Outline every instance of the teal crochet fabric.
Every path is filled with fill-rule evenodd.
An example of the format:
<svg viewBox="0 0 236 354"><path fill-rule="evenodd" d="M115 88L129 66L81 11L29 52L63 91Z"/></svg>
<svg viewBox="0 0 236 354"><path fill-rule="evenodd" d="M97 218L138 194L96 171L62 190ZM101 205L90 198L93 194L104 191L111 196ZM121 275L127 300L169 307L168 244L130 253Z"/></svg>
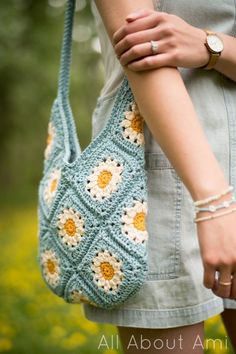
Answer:
<svg viewBox="0 0 236 354"><path fill-rule="evenodd" d="M39 187L39 236L38 259L42 275L48 287L56 294L71 303L86 302L99 307L110 309L122 303L138 291L145 280L147 272L147 247L148 235L145 224L147 209L146 173L144 167L144 145L143 122L126 77L121 84L117 93L112 111L103 130L89 145L83 152L81 151L68 98L69 86L69 70L71 58L71 38L75 0L68 0L67 5L58 94L53 105L49 122L43 174Z"/></svg>

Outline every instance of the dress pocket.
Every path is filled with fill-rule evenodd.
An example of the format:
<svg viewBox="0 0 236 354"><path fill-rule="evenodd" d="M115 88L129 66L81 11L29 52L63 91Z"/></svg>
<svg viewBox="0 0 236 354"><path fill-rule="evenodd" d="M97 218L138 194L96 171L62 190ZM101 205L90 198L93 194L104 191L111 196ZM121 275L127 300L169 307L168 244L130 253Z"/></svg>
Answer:
<svg viewBox="0 0 236 354"><path fill-rule="evenodd" d="M148 203L147 228L149 233L148 248L148 268L149 268L147 280L151 280L175 278L179 276L181 256L181 222L183 186L181 179L178 176L166 157L160 153L146 153L147 186L148 190Z"/></svg>

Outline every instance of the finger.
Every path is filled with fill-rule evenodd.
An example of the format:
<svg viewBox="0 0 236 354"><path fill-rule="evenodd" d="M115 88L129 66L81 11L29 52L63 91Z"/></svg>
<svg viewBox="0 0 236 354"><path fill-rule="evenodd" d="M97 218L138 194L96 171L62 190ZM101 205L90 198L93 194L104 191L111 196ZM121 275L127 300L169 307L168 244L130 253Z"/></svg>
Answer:
<svg viewBox="0 0 236 354"><path fill-rule="evenodd" d="M134 22L127 23L121 27L113 34L112 41L114 45L121 41L123 38L130 34L144 30L156 27L160 22L161 21L161 17L158 13L158 16L157 13L154 13L150 15L139 19L136 21L132 21Z"/></svg>
<svg viewBox="0 0 236 354"><path fill-rule="evenodd" d="M144 43L136 45L131 48L127 51L122 54L119 58L121 65L125 66L126 65L127 65L133 61L138 59L142 59L144 57L148 56L153 55L152 50L151 43L149 42L145 43ZM164 53L166 51L165 48L166 46L164 42L160 41L158 41L158 54Z"/></svg>
<svg viewBox="0 0 236 354"><path fill-rule="evenodd" d="M220 276L219 274L219 278L217 282L217 287L214 291L215 294L223 298L229 298L231 293L231 286L232 281L231 276L231 269L228 267L221 267L219 270Z"/></svg>
<svg viewBox="0 0 236 354"><path fill-rule="evenodd" d="M136 71L141 71L153 69L162 67L167 66L174 66L171 61L171 56L167 53L163 53L165 54L159 54L145 57L145 58L135 61L134 61L127 65L128 68L133 71L138 72Z"/></svg>
<svg viewBox="0 0 236 354"><path fill-rule="evenodd" d="M148 42L152 40L159 40L161 39L159 33L156 28L150 28L152 29L148 29L130 34L126 36L114 46L114 49L117 55L121 56L124 52L128 50L135 45Z"/></svg>
<svg viewBox="0 0 236 354"><path fill-rule="evenodd" d="M213 289L213 288L215 284L215 268L212 266L208 265L204 265L204 274L203 283L205 287L209 289Z"/></svg>
<svg viewBox="0 0 236 354"><path fill-rule="evenodd" d="M232 282L231 291L230 298L235 299L236 301L236 273L232 274Z"/></svg>
<svg viewBox="0 0 236 354"><path fill-rule="evenodd" d="M140 18L150 15L155 10L147 9L142 9L131 13L128 15L127 15L125 19L128 21L133 21L139 18Z"/></svg>

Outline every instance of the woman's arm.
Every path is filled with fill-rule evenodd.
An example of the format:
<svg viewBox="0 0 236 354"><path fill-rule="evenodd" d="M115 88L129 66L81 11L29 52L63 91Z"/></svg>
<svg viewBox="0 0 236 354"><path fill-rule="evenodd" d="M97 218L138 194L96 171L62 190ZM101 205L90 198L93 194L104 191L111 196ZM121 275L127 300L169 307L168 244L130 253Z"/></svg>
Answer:
<svg viewBox="0 0 236 354"><path fill-rule="evenodd" d="M227 187L228 183L209 145L182 79L177 69L165 67L163 68L140 72L134 72L125 67L124 69L139 109L149 128L190 192L193 199L200 199L219 192ZM219 218L198 225L198 234L200 247L204 268L204 286L214 289L215 270L223 269L221 281L227 281L231 273L236 270L236 240L235 236L236 222L236 216L232 214ZM96 4L101 15L111 41L114 33L124 23L126 15L142 7L153 9L152 0L118 0L96 0ZM228 287L220 286L217 290L213 290L217 295L227 297L232 296L236 297L236 281L232 295Z"/></svg>
<svg viewBox="0 0 236 354"><path fill-rule="evenodd" d="M141 113L154 136L189 190L194 200L198 199L218 191L228 185L217 161L211 150L201 127L197 116L180 74L176 68L164 68L152 70L144 72L134 72L124 67L127 76ZM111 40L114 32L124 23L125 16L132 11L142 6L153 8L152 0L138 0L134 1L128 0L110 1L112 0L96 0L97 6L101 14Z"/></svg>
<svg viewBox="0 0 236 354"><path fill-rule="evenodd" d="M118 29L114 35L113 40L115 51L122 65L129 65L130 70L137 71L148 70L165 66L198 68L206 64L209 60L209 53L204 44L206 40L206 34L202 29L192 26L178 16L162 12L146 9L142 9L128 15L124 24ZM214 69L220 72L236 82L236 38L222 33L218 33L224 43L224 49ZM157 55L152 55L150 43L150 40L157 40L159 47Z"/></svg>
<svg viewBox="0 0 236 354"><path fill-rule="evenodd" d="M219 33L219 34L222 39L224 43L224 49L216 64L214 69L223 74L231 79L236 82L236 38L225 34Z"/></svg>

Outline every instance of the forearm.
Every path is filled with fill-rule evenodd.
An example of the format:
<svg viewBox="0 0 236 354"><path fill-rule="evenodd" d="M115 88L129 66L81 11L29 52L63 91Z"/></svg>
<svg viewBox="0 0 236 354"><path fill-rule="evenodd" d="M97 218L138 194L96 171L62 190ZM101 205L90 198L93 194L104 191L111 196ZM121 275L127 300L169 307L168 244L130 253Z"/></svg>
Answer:
<svg viewBox="0 0 236 354"><path fill-rule="evenodd" d="M134 72L124 67L128 79L140 111L155 138L169 159L175 169L192 195L193 199L197 199L219 191L227 185L224 175L208 143L182 79L176 68L163 68L140 72ZM96 3L111 39L113 34L122 24L126 15L140 7L148 7L153 8L152 1L146 0L136 0L135 2L127 0L112 1L110 0L97 0Z"/></svg>
<svg viewBox="0 0 236 354"><path fill-rule="evenodd" d="M192 195L193 199L198 199L216 192L223 188L227 185L221 169L209 145L201 126L190 98L187 92L181 77L176 69L170 68L164 68L162 69L139 73L139 74L125 70L141 113L155 138L171 162L177 172Z"/></svg>
<svg viewBox="0 0 236 354"><path fill-rule="evenodd" d="M214 69L220 72L234 81L236 81L236 38L225 34L219 34L222 39L223 39L224 45L224 49Z"/></svg>

